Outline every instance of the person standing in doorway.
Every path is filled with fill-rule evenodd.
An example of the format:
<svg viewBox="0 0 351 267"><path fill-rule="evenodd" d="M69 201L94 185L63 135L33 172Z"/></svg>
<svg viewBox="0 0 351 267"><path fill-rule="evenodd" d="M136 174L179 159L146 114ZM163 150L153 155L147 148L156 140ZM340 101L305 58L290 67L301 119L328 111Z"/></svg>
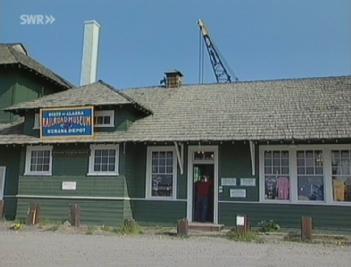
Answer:
<svg viewBox="0 0 351 267"><path fill-rule="evenodd" d="M202 180L198 183L197 190L197 203L199 219L201 222L205 222L207 220L208 214L208 202L210 191L210 183L208 178L209 177L205 175L200 179Z"/></svg>

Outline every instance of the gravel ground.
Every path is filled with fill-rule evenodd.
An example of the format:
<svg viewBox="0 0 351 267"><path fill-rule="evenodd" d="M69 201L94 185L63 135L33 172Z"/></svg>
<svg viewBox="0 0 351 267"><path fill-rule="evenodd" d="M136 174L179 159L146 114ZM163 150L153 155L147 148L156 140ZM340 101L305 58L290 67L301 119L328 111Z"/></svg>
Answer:
<svg viewBox="0 0 351 267"><path fill-rule="evenodd" d="M261 244L230 241L223 238L193 237L186 239L181 239L164 236L112 236L69 234L54 232L39 232L25 231L21 232L7 231L0 231L0 266L96 266L223 266L333 266L351 266L351 247L336 246L288 242L270 243Z"/></svg>

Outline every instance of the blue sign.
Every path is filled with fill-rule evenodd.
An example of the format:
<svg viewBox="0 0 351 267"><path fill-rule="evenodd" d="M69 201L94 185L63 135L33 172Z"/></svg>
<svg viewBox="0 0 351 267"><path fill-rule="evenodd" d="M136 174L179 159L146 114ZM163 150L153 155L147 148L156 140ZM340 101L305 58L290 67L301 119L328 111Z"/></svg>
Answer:
<svg viewBox="0 0 351 267"><path fill-rule="evenodd" d="M79 108L55 109L41 109L41 137L59 138L62 137L93 137L93 107L80 107Z"/></svg>

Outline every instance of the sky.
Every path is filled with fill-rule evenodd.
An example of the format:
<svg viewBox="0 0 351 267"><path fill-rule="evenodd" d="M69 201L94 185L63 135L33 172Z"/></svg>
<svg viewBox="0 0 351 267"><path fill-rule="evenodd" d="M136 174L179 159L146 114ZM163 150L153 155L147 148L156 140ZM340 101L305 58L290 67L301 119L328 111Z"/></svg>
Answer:
<svg viewBox="0 0 351 267"><path fill-rule="evenodd" d="M0 43L21 42L27 47L30 55L74 84L79 85L83 40L83 21L92 19L96 20L102 25L99 70L98 78L120 89L158 85L165 72L176 68L184 74L186 84L198 84L199 62L199 29L196 22L200 18L204 20L216 45L227 62L241 81L328 76L351 75L351 0L169 0L130 0L126 1L100 0L0 0ZM40 25L21 25L21 15L33 14L51 15L56 19L52 24ZM216 82L207 53L205 54L204 73L206 83Z"/></svg>

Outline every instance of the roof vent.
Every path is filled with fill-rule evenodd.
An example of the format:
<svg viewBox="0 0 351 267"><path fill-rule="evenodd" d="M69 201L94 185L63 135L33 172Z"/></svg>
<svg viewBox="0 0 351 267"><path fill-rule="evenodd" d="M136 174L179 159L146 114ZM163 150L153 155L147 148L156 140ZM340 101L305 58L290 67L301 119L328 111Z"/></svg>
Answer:
<svg viewBox="0 0 351 267"><path fill-rule="evenodd" d="M176 88L181 86L183 82L183 75L180 71L176 70L169 72L165 72L165 78L160 82L163 83L164 83L166 88Z"/></svg>

